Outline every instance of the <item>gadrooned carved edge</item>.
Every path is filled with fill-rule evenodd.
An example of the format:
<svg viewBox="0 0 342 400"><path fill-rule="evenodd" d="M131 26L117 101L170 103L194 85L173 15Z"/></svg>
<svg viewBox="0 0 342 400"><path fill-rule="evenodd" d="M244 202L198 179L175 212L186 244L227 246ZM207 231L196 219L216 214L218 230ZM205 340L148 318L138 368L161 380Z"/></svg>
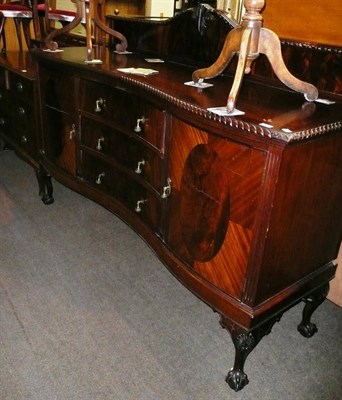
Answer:
<svg viewBox="0 0 342 400"><path fill-rule="evenodd" d="M329 52L338 54L342 54L342 47L329 46L325 45L321 45L313 43L305 42L307 43L287 40L285 39L281 39L281 44L284 45L301 48L307 48L305 49L315 50L323 52Z"/></svg>
<svg viewBox="0 0 342 400"><path fill-rule="evenodd" d="M221 116L195 105L188 103L151 86L145 83L126 76L120 76L120 79L150 92L166 101L194 114L202 117L245 132L271 138L277 139L286 142L290 142L308 139L312 137L324 135L330 132L342 129L342 121L335 122L310 129L296 132L291 132L289 133L264 127L240 120L233 117Z"/></svg>

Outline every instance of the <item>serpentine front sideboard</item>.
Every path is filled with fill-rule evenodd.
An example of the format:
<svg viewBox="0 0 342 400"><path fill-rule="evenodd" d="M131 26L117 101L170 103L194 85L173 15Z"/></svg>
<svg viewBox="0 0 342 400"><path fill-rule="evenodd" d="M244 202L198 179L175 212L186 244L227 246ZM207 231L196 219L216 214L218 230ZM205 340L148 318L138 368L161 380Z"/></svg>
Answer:
<svg viewBox="0 0 342 400"><path fill-rule="evenodd" d="M208 108L224 106L232 77L226 74L212 80L213 87L202 89L183 84L191 80L192 67L170 62L152 65L159 73L148 76L126 74L117 69L130 67L151 68L143 55L135 53L126 55L118 54L107 48L101 50L102 65L85 64L86 48L78 47L52 53L36 49L30 54L7 53L0 58L1 121L0 134L4 142L35 168L43 201L48 205L53 202L51 177L103 206L121 218L146 241L169 270L190 290L220 315L220 324L230 332L236 351L234 366L228 373L227 382L235 390L241 390L249 381L243 367L247 356L285 311L302 300L306 303L298 331L308 338L317 330L310 316L324 299L336 267L335 261L341 239L342 215L341 157L342 153L342 100L332 96L333 104L307 103L302 96L279 85L265 84L264 80L245 78L237 105L244 115L219 115Z"/></svg>

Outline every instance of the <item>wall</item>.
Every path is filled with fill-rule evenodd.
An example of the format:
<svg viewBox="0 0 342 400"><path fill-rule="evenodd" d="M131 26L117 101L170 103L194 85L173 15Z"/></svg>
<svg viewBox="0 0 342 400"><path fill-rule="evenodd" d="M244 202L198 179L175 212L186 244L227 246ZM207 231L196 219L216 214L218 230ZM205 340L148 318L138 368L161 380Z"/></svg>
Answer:
<svg viewBox="0 0 342 400"><path fill-rule="evenodd" d="M342 307L342 245L341 245L337 261L338 263L338 267L336 273L335 279L331 281L330 286L330 290L328 295L328 299L332 301L341 307Z"/></svg>
<svg viewBox="0 0 342 400"><path fill-rule="evenodd" d="M107 14L114 14L114 10L118 9L121 15L145 15L145 0L107 0ZM5 27L6 31L7 49L10 50L19 50L18 46L16 33L13 21L12 19L7 19ZM71 10L75 10L75 4L70 0L50 0L51 4L56 3L59 9ZM83 31L81 26L80 28L75 30L75 33L82 33ZM170 0L160 0L166 2ZM26 48L25 42L23 47Z"/></svg>
<svg viewBox="0 0 342 400"><path fill-rule="evenodd" d="M146 16L160 17L172 17L174 13L174 0L146 0L145 11Z"/></svg>
<svg viewBox="0 0 342 400"><path fill-rule="evenodd" d="M264 19L264 27L271 29L280 37L303 41L326 44L334 46L342 46L342 31L341 27L342 17L342 5L341 0L318 0L314 1L310 0L266 0L266 6L262 14ZM342 245L337 259L338 265L335 279L331 282L328 297L330 300L342 307Z"/></svg>
<svg viewBox="0 0 342 400"><path fill-rule="evenodd" d="M341 0L285 0L266 0L266 5L262 14L264 19L264 27L271 29L281 37L297 40L328 44L338 46L342 46L342 31L341 27L342 17L342 5Z"/></svg>

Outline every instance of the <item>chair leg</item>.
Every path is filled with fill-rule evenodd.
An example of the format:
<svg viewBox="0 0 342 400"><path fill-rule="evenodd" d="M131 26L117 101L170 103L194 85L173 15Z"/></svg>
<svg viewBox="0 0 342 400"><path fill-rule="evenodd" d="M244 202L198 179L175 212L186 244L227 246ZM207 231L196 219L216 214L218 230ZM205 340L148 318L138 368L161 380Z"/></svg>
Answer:
<svg viewBox="0 0 342 400"><path fill-rule="evenodd" d="M21 18L14 18L14 20L17 36L19 47L19 51L22 52L23 50L22 43L21 26Z"/></svg>
<svg viewBox="0 0 342 400"><path fill-rule="evenodd" d="M30 27L31 19L29 18L24 18L26 19L22 19L22 23L25 40L28 49L30 49L32 47L31 38L31 34Z"/></svg>
<svg viewBox="0 0 342 400"><path fill-rule="evenodd" d="M2 45L1 52L6 52L6 44L5 29L5 22L6 18L0 12L0 38L2 38Z"/></svg>

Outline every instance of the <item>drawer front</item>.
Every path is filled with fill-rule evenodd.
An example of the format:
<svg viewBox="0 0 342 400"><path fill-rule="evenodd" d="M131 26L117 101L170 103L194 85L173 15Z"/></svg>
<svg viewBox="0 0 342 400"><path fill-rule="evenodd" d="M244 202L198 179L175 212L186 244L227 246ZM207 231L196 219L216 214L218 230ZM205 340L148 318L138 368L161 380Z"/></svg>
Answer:
<svg viewBox="0 0 342 400"><path fill-rule="evenodd" d="M29 153L33 155L36 153L36 133L35 124L34 109L32 105L18 100L15 106L12 111L13 115L13 126L15 130L18 144L22 149Z"/></svg>
<svg viewBox="0 0 342 400"><path fill-rule="evenodd" d="M111 158L128 170L138 175L156 190L160 191L160 187L162 167L162 160L159 153L141 143L134 138L128 136L127 134L121 133L108 126L99 123L88 118L82 117L81 124L81 145Z"/></svg>
<svg viewBox="0 0 342 400"><path fill-rule="evenodd" d="M85 81L81 83L80 110L89 113L129 134L136 135L142 140L147 142L161 151L164 152L165 117L165 113L144 100L138 97L119 89L112 88L89 81Z"/></svg>
<svg viewBox="0 0 342 400"><path fill-rule="evenodd" d="M21 98L25 100L33 101L33 97L34 89L33 82L18 75L12 74L10 72L9 76L10 86L12 92L17 98Z"/></svg>
<svg viewBox="0 0 342 400"><path fill-rule="evenodd" d="M125 207L134 213L150 228L154 231L158 231L158 227L160 218L160 200L151 193L145 188L117 169L112 165L89 154L85 150L82 153L82 176L84 180L99 191L116 199Z"/></svg>
<svg viewBox="0 0 342 400"><path fill-rule="evenodd" d="M19 100L20 101L17 100L12 110L13 120L15 125L17 129L20 129L24 131L33 129L34 114L34 111L32 106L31 105L26 103Z"/></svg>

